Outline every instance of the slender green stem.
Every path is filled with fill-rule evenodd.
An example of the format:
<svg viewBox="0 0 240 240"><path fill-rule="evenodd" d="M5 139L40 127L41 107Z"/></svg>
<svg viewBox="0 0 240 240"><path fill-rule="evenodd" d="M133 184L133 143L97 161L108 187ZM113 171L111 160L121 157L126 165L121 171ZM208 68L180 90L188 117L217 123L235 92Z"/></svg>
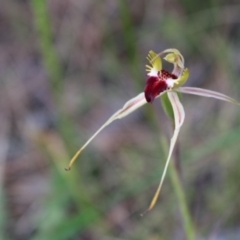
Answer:
<svg viewBox="0 0 240 240"><path fill-rule="evenodd" d="M182 216L187 239L190 240L194 240L195 238L195 232L193 224L189 210L187 204L186 198L184 192L183 187L180 180L175 164L172 162L171 161L169 168L170 178L174 188L174 190L178 200L181 213Z"/></svg>
<svg viewBox="0 0 240 240"><path fill-rule="evenodd" d="M181 213L183 219L183 223L186 235L186 239L189 240L194 240L195 238L195 231L193 223L190 212L188 208L186 199L184 191L180 178L177 168L173 161L171 161L169 165L169 171L170 177L179 205ZM163 138L162 140L162 144L165 155L167 155L168 149L168 147L166 142ZM179 142L175 143L178 144L178 143Z"/></svg>

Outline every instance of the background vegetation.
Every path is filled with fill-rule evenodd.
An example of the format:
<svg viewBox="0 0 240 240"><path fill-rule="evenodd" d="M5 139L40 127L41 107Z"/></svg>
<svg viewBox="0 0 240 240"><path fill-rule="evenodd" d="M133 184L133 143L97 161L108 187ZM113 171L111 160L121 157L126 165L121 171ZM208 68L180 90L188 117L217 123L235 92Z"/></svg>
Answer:
<svg viewBox="0 0 240 240"><path fill-rule="evenodd" d="M179 0L158 1L154 0L30 0L2 0L0 11L0 205L0 239L64 240L69 239L94 240L112 240L213 239L239 239L240 233L240 160L240 109L227 103L205 98L184 95L182 100L186 110L186 120L180 134L179 151L181 162L180 178L184 191L184 200L189 210L195 238L185 232L186 217L179 209L179 196L170 178L166 179L160 199L155 209L143 217L139 214L146 210L159 181L165 161L165 154L161 138L171 136L171 120L165 116L159 101L155 101L153 105L148 105L124 119L109 126L86 150L70 172L63 171L69 160L75 152L111 114L117 110L128 100L144 89L146 77L145 67L148 50L160 51L172 47L179 49L185 57L191 76L188 85L216 90L240 100L240 5L238 1L210 0L201 1Z"/></svg>

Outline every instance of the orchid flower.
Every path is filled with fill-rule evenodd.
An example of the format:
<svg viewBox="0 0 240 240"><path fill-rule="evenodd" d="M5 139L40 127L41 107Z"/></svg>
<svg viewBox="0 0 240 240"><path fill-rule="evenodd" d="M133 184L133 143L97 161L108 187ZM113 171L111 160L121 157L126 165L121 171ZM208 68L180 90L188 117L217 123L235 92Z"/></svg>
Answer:
<svg viewBox="0 0 240 240"><path fill-rule="evenodd" d="M110 117L93 135L77 152L71 160L67 169L65 170L69 170L81 153L86 147L104 128L115 120L123 118L147 103L152 103L154 99L159 97L166 92L173 109L175 128L170 143L169 151L161 179L155 194L147 210L150 211L155 205L160 193L167 170L174 148L180 129L184 121L185 115L184 109L179 99L177 92L202 96L214 98L236 104L240 105L237 101L223 94L214 91L193 87L183 87L189 76L189 70L184 67L184 59L180 52L176 49L167 49L157 54L157 53L150 51L147 58L150 64L151 65L146 65L146 69L148 77L144 91L135 97L126 102L124 106ZM165 54L164 60L174 65L171 73L163 69L162 68L162 61L161 56Z"/></svg>

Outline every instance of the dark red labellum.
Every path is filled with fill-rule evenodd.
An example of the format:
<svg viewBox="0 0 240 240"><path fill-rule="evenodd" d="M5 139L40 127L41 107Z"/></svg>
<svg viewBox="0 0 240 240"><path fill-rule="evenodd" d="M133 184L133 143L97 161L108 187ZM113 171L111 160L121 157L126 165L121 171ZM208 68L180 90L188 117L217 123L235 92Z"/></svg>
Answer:
<svg viewBox="0 0 240 240"><path fill-rule="evenodd" d="M162 92L168 89L168 84L167 86L166 80L170 78L171 79L177 79L177 76L165 70L160 70L162 71L158 72L158 76L150 76L147 81L146 84L145 91L144 89L145 97L147 102L153 102L154 99Z"/></svg>
<svg viewBox="0 0 240 240"><path fill-rule="evenodd" d="M153 102L154 99L162 92L166 90L167 90L167 83L164 81L159 79L159 77L155 77L151 76L152 77L149 77L146 83L146 86L144 91L146 100L148 102Z"/></svg>

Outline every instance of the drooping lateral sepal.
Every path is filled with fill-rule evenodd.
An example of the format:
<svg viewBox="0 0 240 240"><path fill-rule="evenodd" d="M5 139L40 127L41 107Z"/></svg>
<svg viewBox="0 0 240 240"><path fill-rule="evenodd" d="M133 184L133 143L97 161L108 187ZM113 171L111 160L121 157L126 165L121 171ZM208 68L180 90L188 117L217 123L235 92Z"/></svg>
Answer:
<svg viewBox="0 0 240 240"><path fill-rule="evenodd" d="M114 121L118 119L120 119L128 115L132 112L136 110L145 104L146 104L144 93L140 93L140 94L126 102L123 107L110 117L90 138L76 153L71 160L66 170L70 170L72 166L81 153L94 138L107 126Z"/></svg>
<svg viewBox="0 0 240 240"><path fill-rule="evenodd" d="M153 198L147 211L147 212L151 210L155 205L160 193L162 186L163 182L165 178L168 166L175 146L180 129L183 123L185 118L185 114L184 109L182 105L176 92L168 91L170 92L167 92L170 102L171 102L174 114L174 122L175 127L173 135L170 142L170 146L167 159L159 185L155 194Z"/></svg>

